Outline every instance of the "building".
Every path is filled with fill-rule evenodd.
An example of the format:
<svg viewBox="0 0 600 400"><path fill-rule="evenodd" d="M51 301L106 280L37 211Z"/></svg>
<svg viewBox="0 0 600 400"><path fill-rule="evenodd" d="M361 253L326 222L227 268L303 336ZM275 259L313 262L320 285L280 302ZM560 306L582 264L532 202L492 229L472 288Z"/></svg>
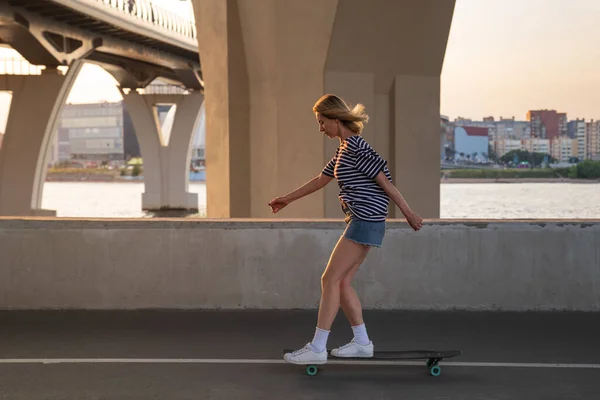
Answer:
<svg viewBox="0 0 600 400"><path fill-rule="evenodd" d="M580 122L581 123L586 121L583 119L574 119L576 120L569 121L567 124L567 136L573 139L577 139L577 133Z"/></svg>
<svg viewBox="0 0 600 400"><path fill-rule="evenodd" d="M487 128L489 133L490 138L492 136L496 126L493 117L485 117L483 121L476 121L468 119L461 117L457 117L453 122L453 126L472 127L476 127Z"/></svg>
<svg viewBox="0 0 600 400"><path fill-rule="evenodd" d="M469 159L473 161L487 161L489 146L488 128L482 127L462 126L458 126L454 129L455 155L455 159Z"/></svg>
<svg viewBox="0 0 600 400"><path fill-rule="evenodd" d="M490 143L492 147L498 158L499 158L508 153L515 150L522 150L522 140L513 139L499 138L499 139Z"/></svg>
<svg viewBox="0 0 600 400"><path fill-rule="evenodd" d="M466 127L466 126L487 128L490 141L495 142L502 138L511 139L525 139L531 137L530 121L517 121L514 116L510 118L505 118L501 116L497 122L493 116L483 117L483 121L475 121L459 117L454 121L454 125Z"/></svg>
<svg viewBox="0 0 600 400"><path fill-rule="evenodd" d="M51 156L51 164L70 161L89 162L95 165L99 162L122 161L141 156L139 145L130 115L124 107L122 102L110 103L66 104L59 120L56 137Z"/></svg>
<svg viewBox="0 0 600 400"><path fill-rule="evenodd" d="M518 140L529 138L531 137L530 130L530 122L526 121L516 121L514 117L506 118L500 117L499 121L495 122L495 134L494 139L502 139L502 138Z"/></svg>
<svg viewBox="0 0 600 400"><path fill-rule="evenodd" d="M124 111L122 102L116 103L78 104L69 104L64 107L58 124L56 154L57 162L72 161L91 161L95 162L124 160L124 120L123 115Z"/></svg>
<svg viewBox="0 0 600 400"><path fill-rule="evenodd" d="M515 121L513 117L513 120L507 120L507 127L505 128L506 132L506 137L510 139L515 139L519 140L531 138L531 132L530 123L527 121ZM500 124L504 122L501 120Z"/></svg>
<svg viewBox="0 0 600 400"><path fill-rule="evenodd" d="M550 139L541 139L533 137L529 139L524 139L522 142L522 149L531 152L547 154L550 154L551 149L550 144Z"/></svg>
<svg viewBox="0 0 600 400"><path fill-rule="evenodd" d="M561 136L551 140L551 156L560 162L568 162L574 157L578 157L578 143L577 139L573 139L567 136Z"/></svg>
<svg viewBox="0 0 600 400"><path fill-rule="evenodd" d="M559 113L555 110L530 110L527 114L527 120L529 121L530 125L531 138L550 139L561 136L566 136L568 131L567 128L567 117L566 113Z"/></svg>
<svg viewBox="0 0 600 400"><path fill-rule="evenodd" d="M452 125L448 117L441 115L440 120L440 159L444 160L450 156L450 151L453 147L453 134Z"/></svg>
<svg viewBox="0 0 600 400"><path fill-rule="evenodd" d="M579 160L583 160L588 157L586 153L587 143L586 124L584 120L577 120L575 126L575 137L577 141L578 145L577 156Z"/></svg>
<svg viewBox="0 0 600 400"><path fill-rule="evenodd" d="M595 160L600 159L600 121L593 121L586 123L586 150L587 158L593 159Z"/></svg>

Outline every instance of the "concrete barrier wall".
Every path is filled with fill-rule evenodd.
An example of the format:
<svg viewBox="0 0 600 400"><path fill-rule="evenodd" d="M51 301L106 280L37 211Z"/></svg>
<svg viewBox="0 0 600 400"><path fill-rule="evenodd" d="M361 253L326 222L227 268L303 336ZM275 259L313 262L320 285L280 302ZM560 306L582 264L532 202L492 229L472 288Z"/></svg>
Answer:
<svg viewBox="0 0 600 400"><path fill-rule="evenodd" d="M193 308L214 309L259 308L264 309L317 308L320 291L320 277L331 252L345 225L338 221L80 220L58 219L6 219L0 219L0 309L74 309ZM417 234L401 221L390 221L383 248L372 250L356 277L355 286L365 308L396 309L536 310L567 310L600 311L600 221L431 221Z"/></svg>

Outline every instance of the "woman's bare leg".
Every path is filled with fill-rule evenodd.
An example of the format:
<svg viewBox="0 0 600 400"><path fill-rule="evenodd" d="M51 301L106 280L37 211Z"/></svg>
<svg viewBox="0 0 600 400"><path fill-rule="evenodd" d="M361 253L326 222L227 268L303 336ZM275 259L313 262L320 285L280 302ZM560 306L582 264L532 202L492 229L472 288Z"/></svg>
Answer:
<svg viewBox="0 0 600 400"><path fill-rule="evenodd" d="M363 254L351 270L341 282L340 287L340 298L341 306L351 326L356 326L364 323L362 312L362 305L354 289L351 285L353 279L360 266L365 259L371 247L364 247Z"/></svg>
<svg viewBox="0 0 600 400"><path fill-rule="evenodd" d="M317 326L320 329L329 331L340 307L341 303L341 285L343 280L354 267L364 259L367 247L341 237L333 251L327 266L321 280L322 293L320 302Z"/></svg>
<svg viewBox="0 0 600 400"><path fill-rule="evenodd" d="M313 363L324 363L328 359L325 351L329 333L341 304L341 292L342 282L352 270L356 270L365 258L368 247L341 237L336 245L331 255L327 266L321 278L321 286L322 290L315 336L310 344L311 352L307 346L297 351L285 354L284 359L292 363L300 364L309 361ZM363 314L360 310L360 303L358 303L359 313ZM353 313L356 305L351 306Z"/></svg>

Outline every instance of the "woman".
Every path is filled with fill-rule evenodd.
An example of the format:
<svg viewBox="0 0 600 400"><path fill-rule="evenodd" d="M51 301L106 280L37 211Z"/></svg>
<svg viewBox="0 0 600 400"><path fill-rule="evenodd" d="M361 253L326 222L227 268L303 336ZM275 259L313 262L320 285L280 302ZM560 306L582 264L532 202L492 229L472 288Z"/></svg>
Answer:
<svg viewBox="0 0 600 400"><path fill-rule="evenodd" d="M373 357L374 345L369 339L363 319L361 303L350 283L371 247L381 247L385 231L385 225L390 197L398 206L412 228L417 232L422 226L422 219L408 205L398 190L391 182L392 178L386 163L362 137L363 123L368 121L363 105L359 104L352 109L339 97L329 94L318 99L313 108L321 132L332 139L338 138L340 142L335 154L319 175L286 196L275 198L269 204L274 214L292 202L325 187L335 177L341 190L339 195L347 226L333 251L321 280L322 291L316 328L313 340L301 349L284 355L286 361L296 364L324 364L327 360L326 344L332 324L341 306L351 325L355 337L348 343L330 352L337 357Z"/></svg>

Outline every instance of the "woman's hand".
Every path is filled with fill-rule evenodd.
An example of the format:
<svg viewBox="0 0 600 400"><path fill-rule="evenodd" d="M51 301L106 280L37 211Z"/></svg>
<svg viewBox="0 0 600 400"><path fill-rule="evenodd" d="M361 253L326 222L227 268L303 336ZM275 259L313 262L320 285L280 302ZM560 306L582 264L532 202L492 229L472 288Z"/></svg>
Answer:
<svg viewBox="0 0 600 400"><path fill-rule="evenodd" d="M416 231L420 230L423 224L423 221L421 217L411 209L397 188L390 182L381 170L376 177L376 181L379 185L388 195L391 199L399 208L405 217L409 225Z"/></svg>
<svg viewBox="0 0 600 400"><path fill-rule="evenodd" d="M273 213L276 213L282 209L286 206L292 201L287 200L287 196L282 196L284 197L278 197L272 200L269 204Z"/></svg>
<svg viewBox="0 0 600 400"><path fill-rule="evenodd" d="M310 194L322 188L328 184L333 178L323 174L321 174L311 179L311 180L292 192L284 196L273 199L269 204L271 208L273 213L276 213L292 202Z"/></svg>
<svg viewBox="0 0 600 400"><path fill-rule="evenodd" d="M405 215L407 221L410 226L416 231L420 230L423 224L423 221L421 217L416 213L411 210L409 210Z"/></svg>

